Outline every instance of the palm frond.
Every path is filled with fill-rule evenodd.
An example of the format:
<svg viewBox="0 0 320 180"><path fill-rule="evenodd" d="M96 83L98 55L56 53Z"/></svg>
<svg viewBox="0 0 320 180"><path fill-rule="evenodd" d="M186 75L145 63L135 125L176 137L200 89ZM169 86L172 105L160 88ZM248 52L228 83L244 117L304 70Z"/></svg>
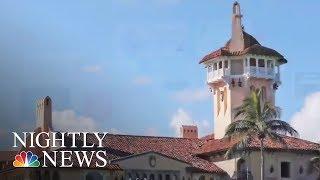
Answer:
<svg viewBox="0 0 320 180"><path fill-rule="evenodd" d="M289 134L292 136L297 137L299 135L297 131L293 128L292 128L290 124L284 121L278 120L271 120L267 122L266 121L267 126L273 131L277 133L284 134L288 133Z"/></svg>
<svg viewBox="0 0 320 180"><path fill-rule="evenodd" d="M233 139L240 139L238 143L233 145L227 152L226 157L230 156L230 154L235 153L241 151L246 151L245 147L250 141L250 137L258 137L261 139L268 137L272 140L286 145L281 134L289 134L292 136L298 136L298 132L293 128L287 122L279 120L281 116L281 109L269 102L265 102L261 100L262 91L259 89L254 91L245 99L243 101L242 105L234 109L235 113L234 114L235 122L232 122L226 129L225 133L225 137Z"/></svg>
<svg viewBox="0 0 320 180"><path fill-rule="evenodd" d="M225 158L229 159L233 157L231 156L242 154L249 152L247 148L248 144L250 144L250 143L252 140L251 136L242 136L239 141L231 146L227 151L225 155Z"/></svg>

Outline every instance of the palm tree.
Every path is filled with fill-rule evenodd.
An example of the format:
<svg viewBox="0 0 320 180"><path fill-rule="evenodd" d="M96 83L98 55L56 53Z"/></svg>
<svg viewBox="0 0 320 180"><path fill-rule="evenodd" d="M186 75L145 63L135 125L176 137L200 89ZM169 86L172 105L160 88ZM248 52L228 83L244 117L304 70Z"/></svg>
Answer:
<svg viewBox="0 0 320 180"><path fill-rule="evenodd" d="M241 152L245 152L248 150L247 148L253 138L257 138L260 142L260 156L261 160L260 164L261 172L261 180L264 180L264 155L263 157L264 142L265 138L269 138L275 141L280 142L284 144L283 137L284 134L289 134L293 136L297 136L298 135L297 131L290 126L287 122L280 120L280 108L275 106L269 102L265 102L261 98L261 90L257 89L257 90L251 92L251 94L244 100L242 105L235 109L235 117L236 121L232 122L226 129L225 137L236 140L236 143L226 152L226 157L230 158L234 154Z"/></svg>
<svg viewBox="0 0 320 180"><path fill-rule="evenodd" d="M310 173L314 172L318 173L318 175L317 179L320 180L320 151L319 149L317 156L314 157L310 159Z"/></svg>

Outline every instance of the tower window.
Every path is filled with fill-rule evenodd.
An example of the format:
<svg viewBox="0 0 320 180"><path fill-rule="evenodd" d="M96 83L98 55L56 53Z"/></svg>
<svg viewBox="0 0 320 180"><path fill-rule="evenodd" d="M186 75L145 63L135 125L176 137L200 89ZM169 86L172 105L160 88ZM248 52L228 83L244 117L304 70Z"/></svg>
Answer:
<svg viewBox="0 0 320 180"><path fill-rule="evenodd" d="M258 66L261 67L265 67L265 63L264 59L259 59L258 62Z"/></svg>
<svg viewBox="0 0 320 180"><path fill-rule="evenodd" d="M290 178L290 163L288 162L281 162L281 177L284 178Z"/></svg>
<svg viewBox="0 0 320 180"><path fill-rule="evenodd" d="M267 66L268 68L272 68L272 60L267 60Z"/></svg>
<svg viewBox="0 0 320 180"><path fill-rule="evenodd" d="M226 61L228 60L224 61L224 68L228 68L228 61Z"/></svg>
<svg viewBox="0 0 320 180"><path fill-rule="evenodd" d="M256 59L254 58L250 58L250 65L251 67L255 67L256 65Z"/></svg>
<svg viewBox="0 0 320 180"><path fill-rule="evenodd" d="M210 66L207 67L208 69L209 74L212 70L212 67Z"/></svg>
<svg viewBox="0 0 320 180"><path fill-rule="evenodd" d="M222 61L220 61L219 64L219 69L222 69Z"/></svg>

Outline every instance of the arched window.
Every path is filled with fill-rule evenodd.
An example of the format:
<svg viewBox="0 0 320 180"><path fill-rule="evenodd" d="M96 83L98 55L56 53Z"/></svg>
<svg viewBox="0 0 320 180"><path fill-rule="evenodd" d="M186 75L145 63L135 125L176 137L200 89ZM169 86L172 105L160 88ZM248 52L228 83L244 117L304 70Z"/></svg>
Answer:
<svg viewBox="0 0 320 180"><path fill-rule="evenodd" d="M171 175L167 174L166 173L165 180L171 180L170 176Z"/></svg>
<svg viewBox="0 0 320 180"><path fill-rule="evenodd" d="M55 180L60 180L60 176L58 172L56 170L53 174L52 179Z"/></svg>
<svg viewBox="0 0 320 180"><path fill-rule="evenodd" d="M86 176L85 180L103 180L103 177L100 173L96 172L89 172Z"/></svg>
<svg viewBox="0 0 320 180"><path fill-rule="evenodd" d="M150 174L150 176L149 180L155 180L155 178L154 174Z"/></svg>
<svg viewBox="0 0 320 180"><path fill-rule="evenodd" d="M219 64L219 69L222 69L222 61L220 61Z"/></svg>

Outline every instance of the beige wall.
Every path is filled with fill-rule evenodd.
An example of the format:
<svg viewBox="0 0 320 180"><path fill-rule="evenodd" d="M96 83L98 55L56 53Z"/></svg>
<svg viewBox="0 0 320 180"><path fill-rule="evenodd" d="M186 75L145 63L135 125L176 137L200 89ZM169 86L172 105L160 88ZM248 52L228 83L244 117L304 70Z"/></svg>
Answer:
<svg viewBox="0 0 320 180"><path fill-rule="evenodd" d="M308 165L310 158L315 155L303 153L281 152L264 152L265 166L265 179L268 180L316 180L315 174L308 174ZM245 164L251 172L254 180L260 179L260 152L256 151L257 152L252 152L248 155L241 157L245 160ZM214 163L224 170L232 177L237 168L237 164L234 159L224 161L216 162ZM281 162L290 162L290 178L281 178ZM303 173L299 174L300 165L303 169ZM271 164L274 169L273 173L270 172ZM237 161L240 159L238 157Z"/></svg>

